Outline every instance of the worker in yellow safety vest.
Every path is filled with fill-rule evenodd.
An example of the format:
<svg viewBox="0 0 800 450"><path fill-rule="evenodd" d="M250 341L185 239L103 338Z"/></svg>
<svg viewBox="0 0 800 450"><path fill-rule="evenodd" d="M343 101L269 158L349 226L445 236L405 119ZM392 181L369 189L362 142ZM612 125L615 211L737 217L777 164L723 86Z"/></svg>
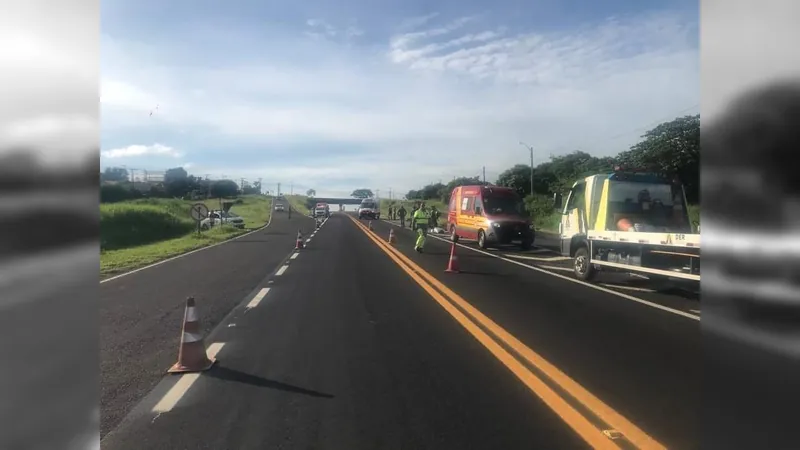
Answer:
<svg viewBox="0 0 800 450"><path fill-rule="evenodd" d="M417 231L418 237L415 245L415 249L418 253L422 253L426 239L430 219L430 215L428 209L424 203L422 203L419 209L414 212L412 218L412 227Z"/></svg>

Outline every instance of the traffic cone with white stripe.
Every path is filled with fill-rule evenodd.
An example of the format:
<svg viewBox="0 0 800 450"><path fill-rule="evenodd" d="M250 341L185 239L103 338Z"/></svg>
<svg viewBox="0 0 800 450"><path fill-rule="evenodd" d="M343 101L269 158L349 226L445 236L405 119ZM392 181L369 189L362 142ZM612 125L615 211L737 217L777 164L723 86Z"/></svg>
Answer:
<svg viewBox="0 0 800 450"><path fill-rule="evenodd" d="M186 302L186 306L180 346L178 360L167 372L172 373L200 372L210 369L217 360L214 358L208 359L202 335L200 329L199 319L193 297L189 297Z"/></svg>
<svg viewBox="0 0 800 450"><path fill-rule="evenodd" d="M395 244L396 240L396 239L393 228L391 228L387 242L390 244Z"/></svg>
<svg viewBox="0 0 800 450"><path fill-rule="evenodd" d="M368 229L371 231L373 231L372 221L371 219L368 223Z"/></svg>
<svg viewBox="0 0 800 450"><path fill-rule="evenodd" d="M448 267L446 268L445 272L450 273L459 273L460 271L458 257L455 253L456 245L458 241L458 236L454 234L451 249L450 258L448 263Z"/></svg>
<svg viewBox="0 0 800 450"><path fill-rule="evenodd" d="M304 247L304 243L302 234L300 230L298 230L296 242L296 250L301 249Z"/></svg>

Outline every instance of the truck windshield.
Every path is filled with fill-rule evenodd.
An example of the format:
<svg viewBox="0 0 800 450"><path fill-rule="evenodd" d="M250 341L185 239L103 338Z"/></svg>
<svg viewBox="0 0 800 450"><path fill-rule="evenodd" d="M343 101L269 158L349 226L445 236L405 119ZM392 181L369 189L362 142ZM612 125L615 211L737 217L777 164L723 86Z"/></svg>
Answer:
<svg viewBox="0 0 800 450"><path fill-rule="evenodd" d="M512 195L485 195L483 199L483 205L485 213L492 215L495 214L522 214L524 211L523 203L519 197Z"/></svg>
<svg viewBox="0 0 800 450"><path fill-rule="evenodd" d="M369 209L375 209L376 207L377 206L373 203L362 203L360 207L362 208Z"/></svg>
<svg viewBox="0 0 800 450"><path fill-rule="evenodd" d="M620 181L612 181L609 186L609 229L616 230L618 221L624 218L629 220L639 231L662 232L691 232L691 225L688 219L688 214L685 209L681 187L663 183L651 183Z"/></svg>

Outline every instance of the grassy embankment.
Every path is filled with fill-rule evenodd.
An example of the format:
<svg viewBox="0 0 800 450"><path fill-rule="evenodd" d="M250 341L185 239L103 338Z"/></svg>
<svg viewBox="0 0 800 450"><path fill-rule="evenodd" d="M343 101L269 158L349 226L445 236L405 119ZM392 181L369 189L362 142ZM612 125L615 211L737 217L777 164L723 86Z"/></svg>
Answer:
<svg viewBox="0 0 800 450"><path fill-rule="evenodd" d="M283 195L295 211L299 212L304 215L310 215L310 210L306 205L307 197L300 195Z"/></svg>
<svg viewBox="0 0 800 450"><path fill-rule="evenodd" d="M268 222L271 212L271 197L253 195L240 197L242 204L235 204L230 211L242 217L245 222L245 229L238 229L230 226L216 227L198 235L196 231L196 224L189 214L189 207L197 201L189 201L170 199L142 199L101 205L100 233L101 237L100 270L102 276L113 275L160 261L193 250L221 242L263 226ZM219 209L219 204L215 199L205 203L210 209Z"/></svg>

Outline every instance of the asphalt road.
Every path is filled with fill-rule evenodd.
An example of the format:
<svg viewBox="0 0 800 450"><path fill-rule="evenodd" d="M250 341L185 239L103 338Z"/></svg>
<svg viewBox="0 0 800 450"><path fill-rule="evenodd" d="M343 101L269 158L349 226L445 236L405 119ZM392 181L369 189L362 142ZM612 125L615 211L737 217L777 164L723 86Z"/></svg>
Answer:
<svg viewBox="0 0 800 450"><path fill-rule="evenodd" d="M553 274L477 252L458 249L462 274L445 273L450 244L430 238L424 254L414 253L412 232L396 228L394 251L383 247L375 239L385 241L393 225L374 221L371 234L345 214L334 214L303 249L293 253L291 240L256 250L261 241L220 246L230 260L236 251L252 268L211 279L201 260L184 268L154 269L148 284L131 277L124 286L102 287L127 299L105 307L104 333L115 342L102 352L104 404L117 407L105 413L105 430L126 417L101 443L107 449L415 448L455 449L472 448L624 448L628 445L687 449L698 448L701 367L700 321L671 310L563 279ZM220 359L215 367L201 375L161 376L174 360L185 295L196 294L209 350ZM273 221L271 232L292 226ZM145 397L133 410L133 400ZM218 294L209 297L203 287Z"/></svg>
<svg viewBox="0 0 800 450"><path fill-rule="evenodd" d="M222 321L232 308L284 260L295 246L296 233L300 228L307 236L314 226L313 220L295 213L289 221L287 213L274 213L271 223L265 228L227 243L196 252L153 267L101 283L99 290L101 420L100 428L102 436L115 426L139 401L159 383L164 373L176 360L186 300L187 296L194 296L199 307L201 322L206 333Z"/></svg>

